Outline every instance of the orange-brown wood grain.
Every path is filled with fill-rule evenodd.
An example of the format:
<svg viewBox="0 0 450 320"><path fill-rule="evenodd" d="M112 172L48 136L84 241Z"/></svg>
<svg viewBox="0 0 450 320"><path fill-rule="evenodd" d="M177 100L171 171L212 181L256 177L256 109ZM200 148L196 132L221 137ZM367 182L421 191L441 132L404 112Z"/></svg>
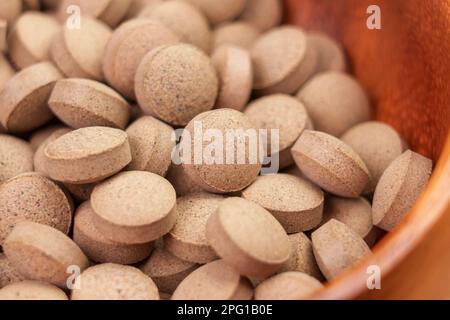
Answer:
<svg viewBox="0 0 450 320"><path fill-rule="evenodd" d="M392 125L400 131L414 150L433 158L438 164L427 190L400 226L381 241L374 250L374 254L359 265L329 284L317 297L322 299L337 298L410 298L414 299L429 298L450 298L450 141L449 137L450 117L450 0L285 0L287 20L297 24L308 30L322 30L333 36L345 45L352 71L368 90L374 103L375 117ZM374 264L380 266L382 273L382 290L369 291L366 286L367 277L367 267ZM381 9L382 30L369 30L365 23L369 16L366 11L369 5L378 5Z"/></svg>

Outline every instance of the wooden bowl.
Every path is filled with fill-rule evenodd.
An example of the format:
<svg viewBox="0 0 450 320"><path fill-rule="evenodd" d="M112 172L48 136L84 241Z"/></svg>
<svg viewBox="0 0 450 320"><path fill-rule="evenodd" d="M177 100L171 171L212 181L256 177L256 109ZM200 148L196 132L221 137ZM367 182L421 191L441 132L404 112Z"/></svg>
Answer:
<svg viewBox="0 0 450 320"><path fill-rule="evenodd" d="M352 71L370 93L375 107L374 116L398 129L411 145L412 149L431 158L437 163L432 179L425 192L400 226L381 240L370 257L327 285L324 290L315 295L317 299L369 299L373 298L390 299L450 299L450 137L449 133L450 119L450 1L400 0L285 0L287 20L309 30L321 30L331 35L343 43L347 51ZM367 8L376 3L381 9L382 30L368 30L366 23L368 17ZM382 275L381 290L369 290L366 284L369 276L367 270L370 265L380 266Z"/></svg>

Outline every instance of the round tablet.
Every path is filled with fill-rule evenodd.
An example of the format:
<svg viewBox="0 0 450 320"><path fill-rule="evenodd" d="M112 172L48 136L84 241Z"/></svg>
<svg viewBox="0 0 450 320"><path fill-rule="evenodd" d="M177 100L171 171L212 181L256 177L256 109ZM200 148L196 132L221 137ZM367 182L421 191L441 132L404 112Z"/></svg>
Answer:
<svg viewBox="0 0 450 320"><path fill-rule="evenodd" d="M291 254L288 261L280 268L279 272L281 273L290 271L301 272L309 275L317 279L322 279L323 277L317 264L314 256L312 244L311 240L303 233L298 233L289 235L289 238L291 246Z"/></svg>
<svg viewBox="0 0 450 320"><path fill-rule="evenodd" d="M0 184L11 178L12 178L20 174L33 171L33 156L34 154L30 144L23 140L6 134L0 134Z"/></svg>
<svg viewBox="0 0 450 320"><path fill-rule="evenodd" d="M67 295L59 288L49 284L41 282L28 280L26 281L14 283L7 286L0 290L0 300L37 300L41 301L46 300L52 301L63 300L68 300Z"/></svg>
<svg viewBox="0 0 450 320"><path fill-rule="evenodd" d="M142 18L149 18L159 22L177 34L182 42L194 45L207 53L210 52L212 44L212 34L207 19L200 10L186 2L180 1L165 1L154 6L150 6L143 10L140 16Z"/></svg>
<svg viewBox="0 0 450 320"><path fill-rule="evenodd" d="M191 149L191 155L188 160L184 155L182 160L185 171L193 181L206 191L216 193L228 193L240 191L255 181L261 169L261 163L258 155L259 147L259 139L257 130L245 115L238 111L230 109L219 109L200 114L189 123L182 135L181 145ZM208 139L208 134L214 135L212 140L217 139L212 151L204 147L202 159L197 159L196 153L198 149L198 139ZM202 131L197 130L201 127Z"/></svg>
<svg viewBox="0 0 450 320"><path fill-rule="evenodd" d="M2 90L8 80L12 78L15 74L16 73L14 69L10 64L9 62L1 52L0 53L0 91ZM0 122L0 126L1 128L1 124Z"/></svg>
<svg viewBox="0 0 450 320"><path fill-rule="evenodd" d="M0 1L0 19L5 20L9 23L12 23L20 14L22 12L23 6L22 0L9 0L5 1Z"/></svg>
<svg viewBox="0 0 450 320"><path fill-rule="evenodd" d="M83 184L97 182L115 174L121 170L131 162L131 154L127 134L122 130L104 127L89 127L76 130L66 134L47 145L44 151L45 159L48 165L47 171L51 178L57 181L78 184Z"/></svg>
<svg viewBox="0 0 450 320"><path fill-rule="evenodd" d="M283 14L283 9L281 0L247 0L246 5L242 14L240 17L240 20L247 22L253 25L262 31L265 31L277 26L281 23Z"/></svg>
<svg viewBox="0 0 450 320"><path fill-rule="evenodd" d="M183 44L155 48L143 58L136 75L136 95L141 108L164 121L177 126L184 126L197 115L205 111L211 110L214 106L218 92L218 80L216 72L208 56L192 46Z"/></svg>
<svg viewBox="0 0 450 320"><path fill-rule="evenodd" d="M3 244L3 248L6 255L15 269L27 279L48 282L63 288L67 287L67 280L70 275L67 271L69 267L74 266L78 267L82 271L89 266L89 262L87 258L76 244L67 236L58 230L46 225L39 224L34 222L25 221L17 224L8 236Z"/></svg>
<svg viewBox="0 0 450 320"><path fill-rule="evenodd" d="M176 210L178 218L174 226L171 230L164 238L164 242L166 250L183 260L201 264L207 263L217 259L217 255L210 246L206 237L206 225L209 218L213 214L224 199L223 197L204 193L200 193L182 197L177 199L177 203Z"/></svg>
<svg viewBox="0 0 450 320"><path fill-rule="evenodd" d="M138 171L131 171L118 174L95 187L91 197L91 204L95 213L94 222L95 226L104 236L113 241L128 244L146 243L157 239L170 231L175 223L177 217L175 208L176 202L176 196L175 191L168 181L153 173Z"/></svg>
<svg viewBox="0 0 450 320"><path fill-rule="evenodd" d="M247 278L243 277L234 269L227 264L222 260L217 260L199 268L193 272L183 280L172 295L172 300L251 300L253 296L253 288L250 282Z"/></svg>
<svg viewBox="0 0 450 320"><path fill-rule="evenodd" d="M69 6L74 5L78 6L81 13L98 19L106 23L111 27L117 26L122 20L125 16L133 0L98 0L94 1L90 0L63 0L59 7L59 15L61 20L64 21L67 19L69 14L67 12Z"/></svg>
<svg viewBox="0 0 450 320"><path fill-rule="evenodd" d="M149 256L153 247L153 243L148 243L133 245L122 244L111 241L96 229L93 223L93 218L95 214L92 210L90 202L84 202L78 209L75 214L73 236L74 241L91 260L101 263L114 263L127 265L128 264L133 264L143 260Z"/></svg>
<svg viewBox="0 0 450 320"><path fill-rule="evenodd" d="M240 47L248 50L260 35L260 31L252 25L248 23L238 21L221 25L214 30L213 39L214 37L214 48L217 49L221 46L226 45L230 45Z"/></svg>
<svg viewBox="0 0 450 320"><path fill-rule="evenodd" d="M23 280L23 277L17 272L8 259L3 253L0 253L0 289L4 287L13 283L19 282Z"/></svg>
<svg viewBox="0 0 450 320"><path fill-rule="evenodd" d="M307 127L309 117L303 104L296 99L290 96L282 94L276 94L257 99L250 103L244 112L255 126L260 129L264 129L268 131L267 144L268 153L274 156L278 153L279 159L279 167L282 169L288 167L294 163L290 150L302 133ZM271 141L272 137L271 130L278 130L278 134L279 138L276 140L278 144L278 150L272 150Z"/></svg>
<svg viewBox="0 0 450 320"><path fill-rule="evenodd" d="M382 174L391 163L405 151L406 146L401 136L390 125L375 121L360 123L347 131L340 139L354 149L366 164L372 177L371 183L365 188L365 193L372 194Z"/></svg>
<svg viewBox="0 0 450 320"><path fill-rule="evenodd" d="M260 206L250 201L240 198L228 198L221 203L215 214L212 214L207 224L206 236L210 244L219 256L227 263L235 268L240 274L257 278L264 278L276 272L289 258L291 248L288 236L283 228L279 223L270 213Z"/></svg>
<svg viewBox="0 0 450 320"><path fill-rule="evenodd" d="M37 150L54 132L64 128L67 128L61 124L53 124L41 128L37 130L32 133L29 139L29 143L30 143L33 150Z"/></svg>
<svg viewBox="0 0 450 320"><path fill-rule="evenodd" d="M270 212L280 223L288 233L294 233L311 230L320 224L322 220L324 197L322 190L307 180L292 175L284 174L260 176L252 185L242 192L242 197L261 206Z"/></svg>
<svg viewBox="0 0 450 320"><path fill-rule="evenodd" d="M381 177L375 191L372 210L374 225L386 231L391 231L401 222L403 218L416 202L428 183L432 169L432 161L425 157L412 151L408 150L390 164Z"/></svg>
<svg viewBox="0 0 450 320"><path fill-rule="evenodd" d="M372 216L372 208L370 204L366 199L361 197L353 199L328 196L325 201L323 224L332 219L342 222L355 231L364 239L369 234L373 227Z"/></svg>
<svg viewBox="0 0 450 320"><path fill-rule="evenodd" d="M145 116L140 118L130 125L126 131L128 135L132 156L132 160L128 167L129 170L135 170L152 172L162 176L166 175L172 160L172 152L175 147L175 133L172 127L150 116Z"/></svg>
<svg viewBox="0 0 450 320"><path fill-rule="evenodd" d="M81 288L72 290L71 299L74 300L159 300L159 296L158 289L152 279L147 276L138 269L134 267L107 263L109 264L102 264L91 267L86 270L81 274L82 284Z"/></svg>
<svg viewBox="0 0 450 320"><path fill-rule="evenodd" d="M95 182L97 183L79 184L75 184L65 183L63 184L64 186L78 203L80 203L89 200L92 192L95 187L99 182Z"/></svg>
<svg viewBox="0 0 450 320"><path fill-rule="evenodd" d="M172 163L167 174L166 178L172 185L176 191L177 197L181 197L189 194L202 192L204 190L194 182L185 171L182 165L177 165Z"/></svg>
<svg viewBox="0 0 450 320"><path fill-rule="evenodd" d="M314 253L317 262L321 271L327 280L331 280L356 264L361 260L371 253L370 249L361 237L352 229L339 221L332 219L317 230L312 233L312 240Z"/></svg>
<svg viewBox="0 0 450 320"><path fill-rule="evenodd" d="M217 70L220 82L220 91L214 108L231 108L240 111L247 105L251 95L253 79L253 68L249 53L245 50L232 46L222 46L216 50L212 56L212 61Z"/></svg>
<svg viewBox="0 0 450 320"><path fill-rule="evenodd" d="M48 163L45 154L45 150L48 145L49 144L56 140L60 137L72 131L70 130L72 129L62 127L62 128L55 130L38 148L34 154L33 162L34 164L34 171L42 174L46 176L48 176L48 172L47 167Z"/></svg>
<svg viewBox="0 0 450 320"><path fill-rule="evenodd" d="M215 25L223 22L233 20L239 16L243 11L247 0L230 0L226 1L218 0L188 0L188 2L192 3L203 11L208 18L211 24Z"/></svg>
<svg viewBox="0 0 450 320"><path fill-rule="evenodd" d="M194 263L182 260L173 255L163 248L156 248L150 257L140 268L145 274L152 278L161 292L172 294L181 282L191 273L199 267L199 265Z"/></svg>
<svg viewBox="0 0 450 320"><path fill-rule="evenodd" d="M369 182L371 178L369 171L360 156L350 147L337 138L322 132L305 130L291 150L292 154L297 165L306 177L326 191L339 196L354 198L359 197Z"/></svg>
<svg viewBox="0 0 450 320"><path fill-rule="evenodd" d="M111 88L99 82L85 79L64 79L57 82L51 95L49 101L49 107L60 120L69 126L76 129L86 127L101 126L125 129L130 117L131 108L126 100Z"/></svg>
<svg viewBox="0 0 450 320"><path fill-rule="evenodd" d="M173 44L178 42L178 36L169 29L157 22L145 19L134 19L123 24L117 29L114 32L106 47L103 63L103 71L106 79L112 86L126 97L135 100L134 83L136 71L141 61L146 54L153 49L159 46Z"/></svg>
<svg viewBox="0 0 450 320"><path fill-rule="evenodd" d="M27 173L18 176L7 181L0 185L0 224L0 245L18 222L26 220L48 225L57 229L65 233L69 233L72 217L73 206L71 201L59 186L50 180L36 173Z"/></svg>
<svg viewBox="0 0 450 320"><path fill-rule="evenodd" d="M62 76L52 63L44 62L36 64L24 69L9 80L4 86L2 91L0 91L0 119L3 126L10 132L29 132L41 126L53 118L53 115L48 107L47 102L56 81L62 78Z"/></svg>
<svg viewBox="0 0 450 320"><path fill-rule="evenodd" d="M251 49L251 55L253 63L255 76L253 87L258 93L264 95L276 93L282 93L291 94L298 90L315 71L317 64L317 55L315 47L311 46L308 41L306 35L301 29L290 26L285 26L274 29L260 37L253 45Z"/></svg>
<svg viewBox="0 0 450 320"><path fill-rule="evenodd" d="M315 126L316 130L328 133L338 137L345 133L347 130L359 123L369 121L371 117L371 111L368 97L359 83L352 76L342 73L333 71L322 73L317 75L305 84L298 93L297 96L304 104Z"/></svg>
<svg viewBox="0 0 450 320"><path fill-rule="evenodd" d="M102 62L105 49L108 42L112 34L111 29L100 21L84 16L81 19L81 24L80 28L64 28L54 39L50 49L52 59L61 71L68 77L76 77L102 81L104 80L102 69Z"/></svg>
<svg viewBox="0 0 450 320"><path fill-rule="evenodd" d="M49 51L51 43L53 39L61 29L57 19L50 15L34 11L33 11L22 14L14 25L9 35L8 41L9 55L13 63L20 69L22 69L39 62L46 61L50 59Z"/></svg>
<svg viewBox="0 0 450 320"><path fill-rule="evenodd" d="M330 37L324 33L320 32L308 32L308 38L309 42L316 48L318 55L318 62L316 72L317 73L328 71L339 71L344 72L346 69L346 60L344 50L340 44Z"/></svg>
<svg viewBox="0 0 450 320"><path fill-rule="evenodd" d="M316 279L304 273L298 272L286 272L274 276L264 281L255 288L255 300L305 300L317 291L323 288L323 285Z"/></svg>

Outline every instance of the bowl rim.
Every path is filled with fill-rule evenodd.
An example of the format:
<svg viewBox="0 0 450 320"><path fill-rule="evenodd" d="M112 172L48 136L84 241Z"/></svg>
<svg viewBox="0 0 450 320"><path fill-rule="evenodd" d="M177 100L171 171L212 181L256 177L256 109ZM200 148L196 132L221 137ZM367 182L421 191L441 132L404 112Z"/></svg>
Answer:
<svg viewBox="0 0 450 320"><path fill-rule="evenodd" d="M311 297L314 299L324 300L335 299L356 299L365 293L369 290L366 285L368 277L367 268L372 265L378 265L382 271L382 279L387 275L392 273L397 266L423 241L445 214L450 214L450 133L449 131L445 146L434 170L431 179L424 192L413 207L400 224L391 232L386 235L373 249L373 253L364 259L359 263L325 285L326 286Z"/></svg>

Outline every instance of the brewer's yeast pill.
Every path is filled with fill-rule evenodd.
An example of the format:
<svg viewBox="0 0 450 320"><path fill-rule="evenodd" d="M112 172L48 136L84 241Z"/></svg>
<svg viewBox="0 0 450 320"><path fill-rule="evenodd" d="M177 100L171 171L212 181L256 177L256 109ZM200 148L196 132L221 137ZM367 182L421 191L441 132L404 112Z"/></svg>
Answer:
<svg viewBox="0 0 450 320"><path fill-rule="evenodd" d="M0 91L0 120L2 124L8 131L15 132L29 132L39 127L52 119L53 116L48 106L47 102L56 81L63 77L53 64L46 62L36 64L24 69L11 78L4 86L2 91Z"/></svg>
<svg viewBox="0 0 450 320"><path fill-rule="evenodd" d="M126 131L128 135L132 156L132 160L128 167L129 170L136 170L152 172L162 176L166 175L172 160L172 152L175 147L174 132L173 128L159 120L150 116L143 116L130 125Z"/></svg>
<svg viewBox="0 0 450 320"><path fill-rule="evenodd" d="M166 178L172 185L176 189L177 197L181 197L189 194L202 192L204 190L193 181L185 171L182 165L177 165L172 163L167 174Z"/></svg>
<svg viewBox="0 0 450 320"><path fill-rule="evenodd" d="M218 92L218 80L216 72L208 56L193 46L184 44L178 44L154 49L144 57L136 73L135 88L137 99L141 108L160 119L173 125L184 126L197 115L214 107Z"/></svg>
<svg viewBox="0 0 450 320"><path fill-rule="evenodd" d="M45 154L45 150L48 144L49 144L56 140L60 137L72 131L68 128L60 127L62 128L58 129L51 133L51 135L47 137L37 149L34 155L33 161L34 165L34 171L42 174L48 176L47 166L48 164Z"/></svg>
<svg viewBox="0 0 450 320"><path fill-rule="evenodd" d="M257 177L261 168L261 163L258 156L259 144L258 134L255 127L245 115L238 111L230 109L218 109L212 111L203 113L193 119L188 125L182 135L181 143L191 147L191 159L183 159L183 166L185 171L193 181L206 191L216 193L227 193L239 191L251 184ZM223 141L218 140L215 157L205 152L200 160L195 157L196 144L198 139L204 139L201 133L209 131L222 134ZM248 131L255 133L254 140L251 135L244 135ZM198 133L195 128L201 126L203 131ZM233 134L227 136L227 131ZM245 149L240 147L245 145ZM250 150L256 151L254 154ZM230 157L237 154L239 156Z"/></svg>
<svg viewBox="0 0 450 320"><path fill-rule="evenodd" d="M166 0L132 0L132 2L126 16L129 19L137 17L144 9L150 9L148 8L153 7L158 4Z"/></svg>
<svg viewBox="0 0 450 320"><path fill-rule="evenodd" d="M264 281L255 288L255 300L303 300L308 298L315 292L323 288L323 285L316 279L304 273L298 272L286 272L274 276Z"/></svg>
<svg viewBox="0 0 450 320"><path fill-rule="evenodd" d="M312 233L312 239L314 254L321 271L327 280L331 280L340 274L353 266L365 257L371 252L369 248L362 238L352 229L339 221L332 219L317 230Z"/></svg>
<svg viewBox="0 0 450 320"><path fill-rule="evenodd" d="M170 231L176 221L176 196L175 191L168 181L156 174L140 171L129 171L117 175L96 186L91 196L91 205L95 213L94 222L97 229L106 237L113 241L128 244L146 243L157 239Z"/></svg>
<svg viewBox="0 0 450 320"><path fill-rule="evenodd" d="M112 34L111 29L100 21L84 16L80 20L81 24L80 28L64 28L54 39L50 51L52 59L61 71L68 77L76 77L102 81L104 78L102 70L102 60L106 46Z"/></svg>
<svg viewBox="0 0 450 320"><path fill-rule="evenodd" d="M253 45L251 49L251 55L253 63L255 76L254 81L253 88L261 94L283 93L290 94L298 90L303 83L310 77L315 70L317 62L317 54L315 48L309 44L306 34L300 29L292 26L283 26L275 29L261 36Z"/></svg>
<svg viewBox="0 0 450 320"><path fill-rule="evenodd" d="M238 21L236 22L228 23L221 25L214 30L214 48L217 49L223 45L230 45L240 47L248 50L260 35L259 29L248 23Z"/></svg>
<svg viewBox="0 0 450 320"><path fill-rule="evenodd" d="M361 85L351 76L340 72L331 71L318 74L305 84L298 93L297 96L304 104L315 126L316 130L325 132L335 136L339 137L356 124L370 120L371 112L369 100Z"/></svg>
<svg viewBox="0 0 450 320"><path fill-rule="evenodd" d="M226 1L216 0L187 0L202 10L208 18L211 24L217 24L226 21L232 20L237 17L243 12L247 0L230 0Z"/></svg>
<svg viewBox="0 0 450 320"><path fill-rule="evenodd" d="M373 221L376 226L386 231L390 231L398 225L405 215L412 207L425 188L431 175L432 167L432 161L425 157L412 151L408 150L399 157L395 159L382 175L375 191L372 210L373 214Z"/></svg>
<svg viewBox="0 0 450 320"><path fill-rule="evenodd" d="M164 238L165 249L184 260L196 263L207 263L216 259L217 255L209 245L206 235L206 225L209 218L216 210L224 198L220 196L204 193L200 193L178 198L176 207L177 215L177 220L173 228Z"/></svg>
<svg viewBox="0 0 450 320"><path fill-rule="evenodd" d="M232 108L240 111L245 107L250 98L252 88L253 76L253 71L251 59L247 51L233 46L222 46L214 51L212 57L212 61L218 72L220 83L220 88L218 97L214 108Z"/></svg>
<svg viewBox="0 0 450 320"><path fill-rule="evenodd" d="M159 22L177 34L182 42L194 45L207 53L210 52L212 44L212 36L207 19L200 10L186 2L180 1L164 1L159 4L148 7L142 11L140 17L153 19Z"/></svg>
<svg viewBox="0 0 450 320"><path fill-rule="evenodd" d="M288 167L294 163L290 150L301 134L308 126L309 117L303 104L296 99L290 96L282 94L276 94L274 95L266 96L253 101L249 104L244 113L257 128L267 130L268 137L267 140L269 153L272 157L278 154L279 160L279 167L282 169ZM278 143L277 151L272 145L272 130L278 130L278 139L274 140Z"/></svg>
<svg viewBox="0 0 450 320"><path fill-rule="evenodd" d="M302 232L289 235L289 239L291 244L291 254L289 260L283 265L279 271L280 273L285 272L292 271L305 273L319 280L323 278L314 256L312 244L311 240L303 233Z"/></svg>
<svg viewBox="0 0 450 320"><path fill-rule="evenodd" d="M131 154L127 134L122 130L104 127L89 127L76 130L66 134L47 145L44 151L45 156L48 166L47 170L50 177L55 180L68 183L81 184L96 182L104 179L115 174L128 165L131 160Z"/></svg>
<svg viewBox="0 0 450 320"><path fill-rule="evenodd" d="M324 197L322 190L307 180L292 175L284 174L260 176L254 183L242 192L243 198L258 204L270 212L280 223L288 233L295 233L310 230L319 225L322 220Z"/></svg>
<svg viewBox="0 0 450 320"><path fill-rule="evenodd" d="M141 265L140 269L154 281L161 292L172 294L181 282L200 265L194 263L182 260L172 254L163 248L156 248L153 252L150 257L145 263Z"/></svg>
<svg viewBox="0 0 450 320"><path fill-rule="evenodd" d="M86 269L81 275L83 285L78 289L72 290L71 299L74 300L159 300L159 296L158 289L152 279L147 276L138 269L134 267L108 263L94 266Z"/></svg>
<svg viewBox="0 0 450 320"><path fill-rule="evenodd" d="M17 224L6 239L3 245L4 252L15 268L25 277L29 279L47 282L54 284L62 288L68 287L66 281L70 274L66 272L70 266L77 266L81 271L88 267L89 263L88 259L76 244L67 236L58 230L51 227L33 222L24 221Z"/></svg>
<svg viewBox="0 0 450 320"><path fill-rule="evenodd" d="M29 143L16 137L4 134L0 134L0 184L11 178L12 178L20 174L33 171L33 151Z"/></svg>
<svg viewBox="0 0 450 320"><path fill-rule="evenodd" d="M227 264L222 260L216 260L197 269L184 279L177 288L172 296L171 300L251 300L253 296L253 289L251 283L247 278L243 277L234 269Z"/></svg>
<svg viewBox="0 0 450 320"><path fill-rule="evenodd" d="M52 301L61 300L68 300L67 295L59 288L50 284L42 282L26 280L26 281L17 282L9 285L0 290L0 300L39 300L37 301L48 300Z"/></svg>
<svg viewBox="0 0 450 320"><path fill-rule="evenodd" d="M382 174L391 163L405 151L406 144L398 133L390 125L375 121L370 121L359 124L351 128L340 139L354 149L360 156L367 166L371 175L372 179L370 183L366 188L365 193L373 193L378 182Z"/></svg>
<svg viewBox="0 0 450 320"><path fill-rule="evenodd" d="M236 269L240 274L257 278L264 278L276 272L288 259L290 255L290 243L287 235L283 228L278 222L270 213L260 206L250 201L239 198L228 198L220 204L215 214L212 214L207 224L207 238L210 244L219 256L228 264Z"/></svg>
<svg viewBox="0 0 450 320"><path fill-rule="evenodd" d="M8 259L3 253L0 253L0 289L4 287L13 283L19 282L23 280L23 277L17 272Z"/></svg>
<svg viewBox="0 0 450 320"><path fill-rule="evenodd" d="M103 70L106 80L117 90L126 97L130 99L135 99L134 84L136 71L141 61L146 54L153 49L159 46L172 44L178 42L178 36L163 25L152 20L142 19L134 19L123 24L117 29L114 32L106 47L103 62Z"/></svg>
<svg viewBox="0 0 450 320"><path fill-rule="evenodd" d="M60 129L65 128L62 124L53 124L41 128L37 130L32 133L29 139L29 141L33 150L37 150L54 132Z"/></svg>
<svg viewBox="0 0 450 320"><path fill-rule="evenodd" d="M76 243L91 260L101 263L108 263L106 262L121 264L133 264L142 261L150 255L153 247L153 243L148 243L133 245L127 245L113 242L108 239L94 227L93 219L94 213L89 202L84 202L77 210L75 214L73 237L74 242Z"/></svg>
<svg viewBox="0 0 450 320"><path fill-rule="evenodd" d="M12 61L20 70L36 63L49 60L50 57L49 52L50 46L54 38L61 28L58 22L53 16L35 11L31 11L21 15L14 25L9 35L8 42L9 54Z"/></svg>
<svg viewBox="0 0 450 320"><path fill-rule="evenodd" d="M370 204L366 199L361 197L353 199L328 196L325 201L324 216L323 224L332 219L342 222L355 231L364 239L369 234L373 227L372 216L372 208Z"/></svg>
<svg viewBox="0 0 450 320"><path fill-rule="evenodd" d="M367 167L357 153L350 147L337 138L322 132L305 130L291 150L292 154L297 165L306 177L326 191L339 196L348 197L358 197L363 191L370 181L371 177Z"/></svg>
<svg viewBox="0 0 450 320"><path fill-rule="evenodd" d="M242 14L240 20L247 22L253 25L262 31L265 31L274 27L280 24L282 20L283 12L282 2L279 0L247 0L246 5Z"/></svg>
<svg viewBox="0 0 450 320"><path fill-rule="evenodd" d="M70 199L57 184L41 175L36 173L27 173L18 176L7 181L0 185L0 224L0 245L18 222L26 220L48 225L57 229L65 233L69 233L72 217L73 206Z"/></svg>
<svg viewBox="0 0 450 320"><path fill-rule="evenodd" d="M102 83L91 80L73 78L75 79L65 79L57 81L50 97L49 102L49 107L60 120L69 126L76 129L86 127L101 126L125 129L130 117L131 108L125 99L112 89Z"/></svg>
<svg viewBox="0 0 450 320"><path fill-rule="evenodd" d="M341 45L327 35L323 33L319 32L308 32L308 39L312 45L316 48L318 55L318 62L316 70L317 73L328 71L339 71L344 72L346 69L346 60L345 56L344 51Z"/></svg>

